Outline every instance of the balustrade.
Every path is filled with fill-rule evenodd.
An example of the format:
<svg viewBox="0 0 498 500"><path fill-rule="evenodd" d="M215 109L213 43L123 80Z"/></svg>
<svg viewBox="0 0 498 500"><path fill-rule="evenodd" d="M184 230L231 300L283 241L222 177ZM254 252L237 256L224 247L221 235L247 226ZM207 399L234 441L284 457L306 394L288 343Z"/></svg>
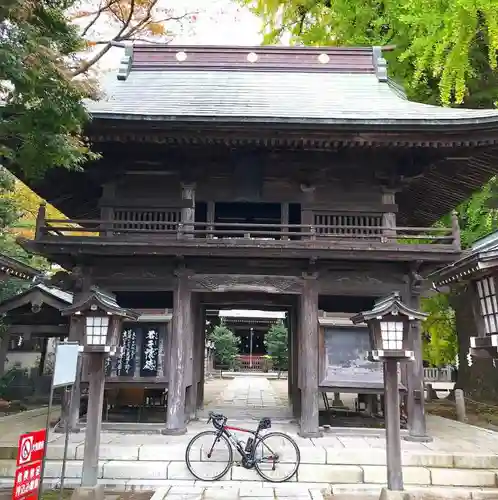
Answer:
<svg viewBox="0 0 498 500"><path fill-rule="evenodd" d="M313 217L314 224L282 224L210 222L181 222L181 208L143 209L115 209L111 220L94 220L46 219L42 207L37 221L36 238L71 236L84 237L126 238L143 236L149 238L171 238L175 239L190 238L216 240L240 239L249 240L281 240L283 244L299 241L331 241L357 240L375 243L431 244L450 245L459 251L460 245L458 222L453 215L452 228L438 227L403 227L383 226L383 214L314 212Z"/></svg>

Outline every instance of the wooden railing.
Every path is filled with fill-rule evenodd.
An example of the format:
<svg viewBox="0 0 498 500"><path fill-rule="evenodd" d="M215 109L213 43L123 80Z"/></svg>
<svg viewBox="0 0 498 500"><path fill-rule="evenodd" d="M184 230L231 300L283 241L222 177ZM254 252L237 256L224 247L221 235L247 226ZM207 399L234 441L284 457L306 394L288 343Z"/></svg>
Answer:
<svg viewBox="0 0 498 500"><path fill-rule="evenodd" d="M46 220L37 233L37 237L50 236L72 236L86 233L90 236L146 235L161 235L179 238L188 237L219 239L229 239L233 238L278 240L282 239L299 240L305 240L356 239L370 241L392 241L407 242L416 244L431 243L453 244L455 239L451 229L447 228L398 227L394 228L382 227L376 227L374 232L372 226L312 225L291 225L220 223L209 224L205 223L155 222L89 220Z"/></svg>
<svg viewBox="0 0 498 500"><path fill-rule="evenodd" d="M452 373L453 369L451 367L435 368L424 368L424 380L427 382L452 382Z"/></svg>
<svg viewBox="0 0 498 500"><path fill-rule="evenodd" d="M242 371L263 371L266 358L262 355L251 355L253 356L245 355L238 355L237 358L239 365L239 369Z"/></svg>
<svg viewBox="0 0 498 500"><path fill-rule="evenodd" d="M141 236L182 239L229 240L228 239L306 241L312 240L323 241L357 240L367 242L409 244L417 245L424 244L450 245L456 249L460 250L460 239L458 221L453 220L452 228L438 227L387 227L375 224L361 225L344 223L344 217L336 224L266 224L185 222L175 221L173 216L167 220L154 220L150 218L143 221L135 219L127 220L123 218L111 220L84 219L80 220L60 219L47 219L39 214L37 220L36 239L55 237L84 237L133 238Z"/></svg>

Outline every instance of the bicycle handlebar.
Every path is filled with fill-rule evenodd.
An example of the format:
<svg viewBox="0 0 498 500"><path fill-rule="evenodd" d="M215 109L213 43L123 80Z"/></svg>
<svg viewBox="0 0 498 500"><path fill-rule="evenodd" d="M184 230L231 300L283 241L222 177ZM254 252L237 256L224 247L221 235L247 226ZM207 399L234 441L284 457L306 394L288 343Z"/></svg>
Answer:
<svg viewBox="0 0 498 500"><path fill-rule="evenodd" d="M208 413L209 417L207 423L209 423L212 421L215 428L219 429L224 426L227 420L227 416L226 418L223 414L216 413L212 411ZM220 425L219 421L223 421Z"/></svg>

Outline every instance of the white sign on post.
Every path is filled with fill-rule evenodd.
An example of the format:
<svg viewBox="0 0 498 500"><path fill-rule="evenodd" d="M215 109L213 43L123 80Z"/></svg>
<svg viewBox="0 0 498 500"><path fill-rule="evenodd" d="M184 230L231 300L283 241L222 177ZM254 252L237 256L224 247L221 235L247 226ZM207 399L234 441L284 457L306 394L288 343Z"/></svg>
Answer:
<svg viewBox="0 0 498 500"><path fill-rule="evenodd" d="M53 379L53 389L75 384L76 379L77 366L79 350L79 343L58 343L56 349L55 365Z"/></svg>

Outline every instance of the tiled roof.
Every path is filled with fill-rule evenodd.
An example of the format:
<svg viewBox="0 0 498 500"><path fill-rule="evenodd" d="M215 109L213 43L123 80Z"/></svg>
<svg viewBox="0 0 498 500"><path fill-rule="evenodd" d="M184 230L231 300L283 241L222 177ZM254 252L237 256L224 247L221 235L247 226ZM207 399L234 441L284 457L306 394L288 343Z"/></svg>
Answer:
<svg viewBox="0 0 498 500"><path fill-rule="evenodd" d="M73 303L73 293L67 292L55 287L50 287L40 283L35 287L41 290L59 300L69 304L69 305Z"/></svg>
<svg viewBox="0 0 498 500"><path fill-rule="evenodd" d="M8 275L10 277L14 277L19 279L28 280L32 280L36 277L42 275L40 271L18 260L3 254L0 254L0 273Z"/></svg>
<svg viewBox="0 0 498 500"><path fill-rule="evenodd" d="M492 267L495 267L498 262L498 230L473 243L471 248L463 252L461 257L451 264L437 271L430 276L433 282L440 286L445 285L461 280L471 279L474 274L484 269L490 269L490 262Z"/></svg>
<svg viewBox="0 0 498 500"><path fill-rule="evenodd" d="M425 124L429 125L468 124L498 122L498 110L475 110L439 107L408 101L399 89L388 81L380 52L373 49L362 49L362 65L356 66L334 62L338 58L333 49L321 48L311 51L300 48L260 48L271 57L273 49L283 52L272 66L257 68L258 62L253 65L222 62L217 66L213 61L216 55L196 49L196 61L189 63L188 49L167 46L162 53L158 48L146 59L139 47L130 50L119 75L110 73L102 83L103 99L88 103L88 109L94 117L172 121L257 121L335 124L339 125L356 124ZM317 67L308 61L320 57L320 53L329 54L329 63ZM359 59L360 52L342 53L340 61ZM172 63L170 59L179 53L186 54L187 60ZM226 48L226 54L241 58L240 49ZM306 62L292 67L292 57ZM365 65L365 53L373 60L370 66ZM140 64L132 62L138 54ZM333 63L331 69L327 72L327 64Z"/></svg>

